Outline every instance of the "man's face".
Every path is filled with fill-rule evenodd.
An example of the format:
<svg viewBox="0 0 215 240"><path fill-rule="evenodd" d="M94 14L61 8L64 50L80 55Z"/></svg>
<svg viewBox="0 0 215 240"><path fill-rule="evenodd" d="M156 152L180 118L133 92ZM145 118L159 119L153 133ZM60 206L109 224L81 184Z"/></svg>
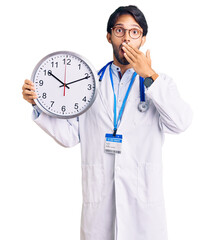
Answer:
<svg viewBox="0 0 215 240"><path fill-rule="evenodd" d="M129 31L126 31L124 36L120 37L115 36L112 29L112 33L110 35L108 32L107 37L108 41L112 44L114 56L114 61L117 62L122 65L128 65L129 63L124 56L124 52L122 49L122 43L124 42L128 43L129 41L133 46L138 48L139 49L145 42L145 35L143 38L141 33L141 35L139 38L135 39L131 38L130 34L129 36ZM117 20L114 26L115 27L121 27L125 29L134 29L132 28L138 29L142 31L142 29L132 16L128 14L124 15L121 15Z"/></svg>

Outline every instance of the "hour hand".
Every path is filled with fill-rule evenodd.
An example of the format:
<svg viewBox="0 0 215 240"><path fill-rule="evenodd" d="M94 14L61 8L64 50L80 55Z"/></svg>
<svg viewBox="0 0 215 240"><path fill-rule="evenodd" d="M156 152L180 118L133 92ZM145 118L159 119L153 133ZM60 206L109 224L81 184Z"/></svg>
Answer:
<svg viewBox="0 0 215 240"><path fill-rule="evenodd" d="M69 89L70 89L67 85L68 84L65 84L58 78L53 74L52 73L49 69L48 74L49 75L51 75L53 77L62 84L64 84L62 86L66 85L65 86L66 87Z"/></svg>

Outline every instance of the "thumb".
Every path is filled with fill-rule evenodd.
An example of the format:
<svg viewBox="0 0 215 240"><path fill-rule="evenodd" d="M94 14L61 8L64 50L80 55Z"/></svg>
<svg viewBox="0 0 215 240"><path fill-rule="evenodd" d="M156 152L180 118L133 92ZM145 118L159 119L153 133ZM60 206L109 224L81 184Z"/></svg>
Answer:
<svg viewBox="0 0 215 240"><path fill-rule="evenodd" d="M150 50L148 49L146 53L146 57L149 65L151 68L151 61Z"/></svg>
<svg viewBox="0 0 215 240"><path fill-rule="evenodd" d="M150 54L150 50L148 49L146 52L146 56L150 61L151 59Z"/></svg>

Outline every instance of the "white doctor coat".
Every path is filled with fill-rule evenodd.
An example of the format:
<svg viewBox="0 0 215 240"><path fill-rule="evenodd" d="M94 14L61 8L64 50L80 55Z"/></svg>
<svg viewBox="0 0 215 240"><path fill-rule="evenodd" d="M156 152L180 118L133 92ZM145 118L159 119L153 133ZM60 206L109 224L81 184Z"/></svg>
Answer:
<svg viewBox="0 0 215 240"><path fill-rule="evenodd" d="M117 133L123 135L122 153L116 155L104 153L105 133L113 133L113 106L114 98L108 70L106 70L104 77L99 86L98 94L94 103L88 111L79 117L79 122L75 119L67 120L54 118L42 113L34 121L59 143L64 146L68 147L72 147L80 142L81 146L82 185L83 201L81 223L81 240L167 240L167 233L165 211L162 184L162 146L164 139L164 133L179 133L183 131L190 125L192 118L192 113L189 106L182 100L172 79L162 73L146 92L146 98L150 102L148 111L142 113L138 111L137 107L140 100L139 93L139 77L136 78L129 95Z"/></svg>

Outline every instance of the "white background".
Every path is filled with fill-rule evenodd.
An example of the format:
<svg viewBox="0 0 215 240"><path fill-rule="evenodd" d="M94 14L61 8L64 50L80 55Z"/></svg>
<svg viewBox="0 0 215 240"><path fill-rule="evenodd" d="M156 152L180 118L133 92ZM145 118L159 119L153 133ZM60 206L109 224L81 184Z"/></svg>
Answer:
<svg viewBox="0 0 215 240"><path fill-rule="evenodd" d="M31 119L32 106L22 99L21 88L25 78L30 78L33 68L40 59L53 51L64 50L74 51L85 56L98 69L112 59L112 47L106 40L106 24L111 13L121 5L135 4L145 13L149 28L146 45L141 49L144 53L148 48L151 50L152 66L156 71L163 72L173 77L183 98L191 105L194 113L193 123L187 131L179 135L166 135L166 139L163 149L164 185L169 236L170 240L215 239L214 225L215 221L215 160L214 143L215 129L214 100L215 82L214 64L215 44L214 25L215 19L213 2L208 0L201 1L195 0L183 0L179 1L167 0L157 0L121 1L111 0L105 1L39 0L35 1L19 0L8 0L0 6L1 41L0 48L0 85L1 89L0 100L1 117L0 132L1 139L0 164L0 240L7 240L38 240L79 239L82 195L81 188L80 145L70 149L61 147L40 129Z"/></svg>

